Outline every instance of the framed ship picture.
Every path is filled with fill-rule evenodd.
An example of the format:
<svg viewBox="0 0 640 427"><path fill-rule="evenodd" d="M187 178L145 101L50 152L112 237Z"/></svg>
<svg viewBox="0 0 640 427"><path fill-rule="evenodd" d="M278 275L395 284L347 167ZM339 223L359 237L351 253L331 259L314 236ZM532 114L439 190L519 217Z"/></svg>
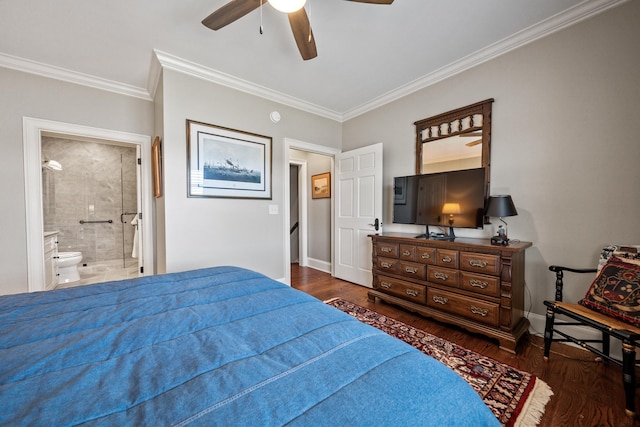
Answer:
<svg viewBox="0 0 640 427"><path fill-rule="evenodd" d="M214 197L271 199L272 147L272 138L260 135L194 121L187 119L188 173L188 197Z"/></svg>

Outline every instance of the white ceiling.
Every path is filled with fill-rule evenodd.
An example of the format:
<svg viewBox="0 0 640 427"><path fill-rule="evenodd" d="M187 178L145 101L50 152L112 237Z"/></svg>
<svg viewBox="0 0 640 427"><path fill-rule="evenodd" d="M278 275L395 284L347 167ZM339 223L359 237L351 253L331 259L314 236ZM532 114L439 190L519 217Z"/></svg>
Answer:
<svg viewBox="0 0 640 427"><path fill-rule="evenodd" d="M317 113L340 120L352 117L373 107L420 88L620 3L616 0L398 0L391 5L376 5L340 0L311 0L306 5L315 36L319 57L304 62L298 53L286 16L265 4L262 13L264 34L259 34L261 13L259 9L218 31L212 31L201 24L202 19L228 1L220 0L0 0L0 66L12 68L105 88L145 98L152 98L155 85L154 65L156 54L164 66L170 62L175 69L193 70L229 84L277 98L281 102L300 105Z"/></svg>

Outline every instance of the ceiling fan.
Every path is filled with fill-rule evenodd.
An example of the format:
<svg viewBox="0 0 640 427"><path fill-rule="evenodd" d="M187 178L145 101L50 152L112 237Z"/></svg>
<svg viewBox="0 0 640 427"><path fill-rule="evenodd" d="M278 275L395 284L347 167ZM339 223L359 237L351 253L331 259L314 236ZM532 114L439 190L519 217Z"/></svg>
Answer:
<svg viewBox="0 0 640 427"><path fill-rule="evenodd" d="M306 0L232 0L201 21L205 26L213 30L218 30L231 23L239 19L268 1L276 9L288 14L290 24L299 52L304 60L308 60L316 57L317 53L315 42L308 17L304 7ZM394 0L347 0L350 1L374 4L391 4Z"/></svg>

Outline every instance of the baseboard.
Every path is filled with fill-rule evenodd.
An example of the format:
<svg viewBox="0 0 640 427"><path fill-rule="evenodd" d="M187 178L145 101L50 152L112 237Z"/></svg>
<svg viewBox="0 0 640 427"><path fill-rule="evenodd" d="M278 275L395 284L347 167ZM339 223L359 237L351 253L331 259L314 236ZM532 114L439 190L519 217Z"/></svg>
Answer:
<svg viewBox="0 0 640 427"><path fill-rule="evenodd" d="M324 261L312 258L307 259L308 263L308 267L312 268L331 274L331 263L329 262Z"/></svg>

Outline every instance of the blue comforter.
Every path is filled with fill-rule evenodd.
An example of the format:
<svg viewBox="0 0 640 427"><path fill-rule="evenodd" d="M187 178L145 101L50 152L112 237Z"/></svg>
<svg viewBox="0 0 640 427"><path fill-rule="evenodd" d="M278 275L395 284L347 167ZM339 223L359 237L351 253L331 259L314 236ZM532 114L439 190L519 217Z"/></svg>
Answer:
<svg viewBox="0 0 640 427"><path fill-rule="evenodd" d="M234 267L219 267L53 291L0 297L0 425L62 425L89 424L117 426L212 425L233 426L310 425L316 426L371 425L409 425L466 426L499 425L494 416L468 384L445 366L408 345L309 296L255 272Z"/></svg>

